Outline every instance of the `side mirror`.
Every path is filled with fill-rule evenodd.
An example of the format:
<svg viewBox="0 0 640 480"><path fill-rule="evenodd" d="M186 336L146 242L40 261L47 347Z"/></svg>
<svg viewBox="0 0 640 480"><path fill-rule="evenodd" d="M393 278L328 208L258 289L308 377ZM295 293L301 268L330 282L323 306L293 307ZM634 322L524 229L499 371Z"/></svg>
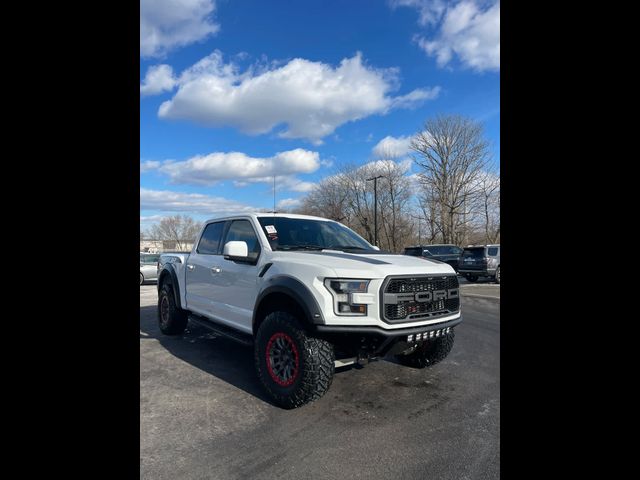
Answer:
<svg viewBox="0 0 640 480"><path fill-rule="evenodd" d="M379 247L374 245L375 246L372 246L374 250L375 250L379 251L380 249Z"/></svg>
<svg viewBox="0 0 640 480"><path fill-rule="evenodd" d="M249 260L248 255L248 247L246 242L242 241L228 241L224 246L223 255L224 253L224 258L228 260L245 261Z"/></svg>

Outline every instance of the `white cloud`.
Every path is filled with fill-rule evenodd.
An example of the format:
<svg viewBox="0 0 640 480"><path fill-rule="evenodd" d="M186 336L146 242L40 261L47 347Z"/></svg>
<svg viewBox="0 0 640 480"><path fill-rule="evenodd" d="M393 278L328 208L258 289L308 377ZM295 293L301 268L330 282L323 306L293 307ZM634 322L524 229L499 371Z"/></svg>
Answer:
<svg viewBox="0 0 640 480"><path fill-rule="evenodd" d="M289 176L287 177L276 177L276 191L286 191L303 192L307 192L312 191L316 184L312 182L303 181L293 176Z"/></svg>
<svg viewBox="0 0 640 480"><path fill-rule="evenodd" d="M400 161L388 160L374 160L365 164L361 166L358 170L376 172L383 173L387 170L396 170L400 172L405 175L410 171L412 164L412 159L407 158Z"/></svg>
<svg viewBox="0 0 640 480"><path fill-rule="evenodd" d="M157 170L169 176L172 183L177 184L187 184L209 186L226 179L234 179L241 183L249 181L266 181L274 175L283 176L301 173L312 173L320 167L319 153L298 148L293 150L278 153L272 157L264 158L253 158L241 152L217 152L202 156L198 155L184 161L173 161L169 160L156 167Z"/></svg>
<svg viewBox="0 0 640 480"><path fill-rule="evenodd" d="M144 173L150 171L155 170L159 168L161 164L161 162L148 160L140 163L140 173Z"/></svg>
<svg viewBox="0 0 640 480"><path fill-rule="evenodd" d="M141 214L140 219L140 223L145 223L157 221L163 218L162 215L158 215L142 216Z"/></svg>
<svg viewBox="0 0 640 480"><path fill-rule="evenodd" d="M394 97L389 94L399 86L398 69L376 69L365 64L360 53L350 58L343 59L337 67L323 63L296 58L283 65L264 62L243 72L233 63L224 63L220 52L216 51L182 73L177 81L178 90L172 99L162 103L158 112L159 118L188 120L205 126L215 127L232 126L249 135L264 134L278 128L278 136L286 138L303 138L319 145L325 136L332 134L340 125L376 114L384 114L395 108L410 108L437 97L440 88L420 88L401 96Z"/></svg>
<svg viewBox="0 0 640 480"><path fill-rule="evenodd" d="M410 145L412 137L408 136L392 137L394 136L387 136L381 140L373 147L372 152L373 156L376 157L383 158L387 156L394 158L402 157L408 154L410 150Z"/></svg>
<svg viewBox="0 0 640 480"><path fill-rule="evenodd" d="M440 2L434 2L427 0L392 0L391 7L406 6L417 8L420 14L419 23L433 30L432 35L415 35L415 42L430 56L434 56L439 66L444 67L456 58L466 67L479 71L500 71L500 2L498 1L485 7L486 2L480 2L476 0L465 0L445 6Z"/></svg>
<svg viewBox="0 0 640 480"><path fill-rule="evenodd" d="M152 95L158 94L167 91L171 91L174 87L176 83L176 79L173 74L173 70L171 66L164 64L152 66L148 69L144 80L140 87L140 92L141 96Z"/></svg>
<svg viewBox="0 0 640 480"><path fill-rule="evenodd" d="M392 99L392 108L405 108L410 109L415 108L420 105L423 101L438 98L441 88L438 86L428 89L416 89L405 95L396 97Z"/></svg>
<svg viewBox="0 0 640 480"><path fill-rule="evenodd" d="M221 197L214 197L204 194L186 193L163 190L153 190L140 187L140 210L146 210L164 212L180 212L192 214L197 213L210 215L225 214L237 212L248 212L257 210L254 207Z"/></svg>
<svg viewBox="0 0 640 480"><path fill-rule="evenodd" d="M277 202L276 207L278 209L291 208L299 206L301 202L301 199L287 198L281 200Z"/></svg>
<svg viewBox="0 0 640 480"><path fill-rule="evenodd" d="M140 53L142 57L161 57L173 49L200 41L217 32L220 27L212 18L216 8L214 0L140 0Z"/></svg>
<svg viewBox="0 0 640 480"><path fill-rule="evenodd" d="M320 161L320 163L323 167L327 167L328 168L334 165L334 157L332 158L325 159Z"/></svg>
<svg viewBox="0 0 640 480"><path fill-rule="evenodd" d="M315 183L303 181L293 175L288 175L286 176L276 176L276 191L279 192L283 191L306 192L312 191L316 185ZM264 183L270 185L273 192L273 176L269 177L257 177L245 180L246 181L234 181L232 186L240 188L245 187L251 184L260 183Z"/></svg>
<svg viewBox="0 0 640 480"><path fill-rule="evenodd" d="M445 8L445 2L442 0L389 0L389 4L394 9L401 6L412 7L417 9L419 13L419 24L423 26L436 23L441 16Z"/></svg>

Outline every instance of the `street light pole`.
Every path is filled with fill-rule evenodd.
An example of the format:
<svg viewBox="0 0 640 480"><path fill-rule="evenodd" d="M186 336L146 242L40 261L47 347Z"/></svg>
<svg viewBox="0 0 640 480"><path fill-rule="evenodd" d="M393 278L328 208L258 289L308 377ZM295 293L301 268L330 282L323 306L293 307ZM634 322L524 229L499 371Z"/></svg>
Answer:
<svg viewBox="0 0 640 480"><path fill-rule="evenodd" d="M410 214L411 217L417 219L418 221L418 240L419 245L422 245L421 236L421 227L422 217L413 215Z"/></svg>
<svg viewBox="0 0 640 480"><path fill-rule="evenodd" d="M378 247L378 238L377 215L377 179L383 178L383 175L378 175L380 176L373 177L365 180L368 181L374 180L374 244Z"/></svg>

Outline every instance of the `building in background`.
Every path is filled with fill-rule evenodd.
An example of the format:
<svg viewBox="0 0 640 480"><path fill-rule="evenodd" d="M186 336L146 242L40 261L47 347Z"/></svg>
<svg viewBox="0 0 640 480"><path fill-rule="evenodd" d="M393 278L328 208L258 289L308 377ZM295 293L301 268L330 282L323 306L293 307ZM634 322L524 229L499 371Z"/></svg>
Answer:
<svg viewBox="0 0 640 480"><path fill-rule="evenodd" d="M140 252L151 253L162 253L168 251L176 251L177 242L170 240L156 240L146 239L140 241ZM191 251L193 244L192 242L182 242L184 252L185 251Z"/></svg>

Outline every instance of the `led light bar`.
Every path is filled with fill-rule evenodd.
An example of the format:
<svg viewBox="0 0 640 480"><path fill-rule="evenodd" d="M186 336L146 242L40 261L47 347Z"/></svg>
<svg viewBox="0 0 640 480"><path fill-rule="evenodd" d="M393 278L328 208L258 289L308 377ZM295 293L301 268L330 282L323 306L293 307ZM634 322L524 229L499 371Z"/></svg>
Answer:
<svg viewBox="0 0 640 480"><path fill-rule="evenodd" d="M451 331L451 327L447 327L447 328L429 331L430 332L422 332L415 334L408 335L406 341L410 343L415 341L428 340L426 339L437 338L449 334Z"/></svg>

